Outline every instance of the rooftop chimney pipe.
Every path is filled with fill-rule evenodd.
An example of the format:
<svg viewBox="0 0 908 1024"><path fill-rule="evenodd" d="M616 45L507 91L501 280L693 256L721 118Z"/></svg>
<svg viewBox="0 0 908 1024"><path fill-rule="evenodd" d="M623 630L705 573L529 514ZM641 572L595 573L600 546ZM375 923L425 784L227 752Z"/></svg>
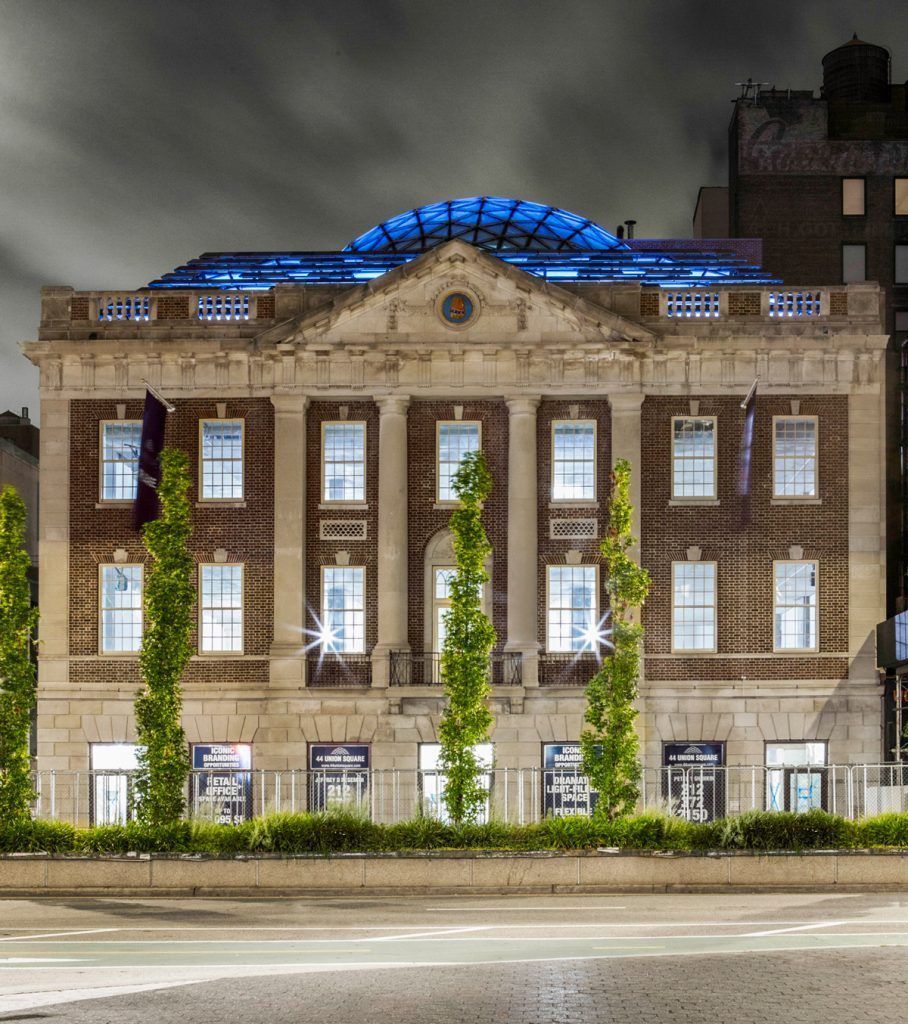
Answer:
<svg viewBox="0 0 908 1024"><path fill-rule="evenodd" d="M634 239L634 227L637 223L636 220L630 219L624 222L627 229L627 239Z"/></svg>

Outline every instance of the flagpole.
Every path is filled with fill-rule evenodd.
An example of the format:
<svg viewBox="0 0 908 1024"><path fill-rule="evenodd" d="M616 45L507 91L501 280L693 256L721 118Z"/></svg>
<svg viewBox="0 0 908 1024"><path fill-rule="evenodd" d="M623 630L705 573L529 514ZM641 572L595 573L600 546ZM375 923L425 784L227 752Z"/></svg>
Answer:
<svg viewBox="0 0 908 1024"><path fill-rule="evenodd" d="M146 380L144 378L140 381L152 395L164 406L168 413L173 413L176 411L176 407L169 402L161 393Z"/></svg>

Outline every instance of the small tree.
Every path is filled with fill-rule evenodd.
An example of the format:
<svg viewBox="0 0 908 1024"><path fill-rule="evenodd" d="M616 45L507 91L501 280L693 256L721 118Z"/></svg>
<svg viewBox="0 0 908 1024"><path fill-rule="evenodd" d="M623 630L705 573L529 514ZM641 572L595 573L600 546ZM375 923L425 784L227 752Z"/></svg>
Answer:
<svg viewBox="0 0 908 1024"><path fill-rule="evenodd" d="M492 624L481 608L482 587L489 578L484 565L491 548L481 522L481 505L491 492L492 479L482 452L471 452L464 456L453 478L453 489L461 504L452 514L450 525L457 569L451 582L451 603L445 619L445 635L441 658L441 670L447 701L439 729L441 747L440 766L446 777L444 799L449 816L455 824L475 821L488 795L479 782L482 770L473 748L487 739L493 718L488 705L490 696L489 657L497 637Z"/></svg>
<svg viewBox="0 0 908 1024"><path fill-rule="evenodd" d="M151 559L146 576L144 601L145 625L139 663L145 687L136 697L135 706L139 751L136 778L136 799L138 818L151 825L179 820L185 806L184 791L189 769L187 745L181 723L182 700L181 677L191 655L190 637L195 593L192 580L194 560L187 547L191 530L188 494L190 481L187 456L182 452L166 448L160 453L161 477L158 489L160 517L144 526L142 536Z"/></svg>
<svg viewBox="0 0 908 1024"><path fill-rule="evenodd" d="M28 818L34 793L31 781L28 738L32 710L35 704L35 669L31 653L38 612L32 607L28 574L30 559L25 547L26 507L15 487L5 486L0 494L0 820Z"/></svg>
<svg viewBox="0 0 908 1024"><path fill-rule="evenodd" d="M640 647L644 627L632 621L631 610L643 604L650 587L650 575L626 553L637 541L631 534L632 507L629 497L631 467L627 460L619 460L614 467L608 514L608 530L601 547L611 614L613 654L605 659L587 686L586 728L581 735L583 766L592 786L599 794L594 815L612 819L631 813L638 799L641 768L638 758L638 739L634 728L640 666Z"/></svg>

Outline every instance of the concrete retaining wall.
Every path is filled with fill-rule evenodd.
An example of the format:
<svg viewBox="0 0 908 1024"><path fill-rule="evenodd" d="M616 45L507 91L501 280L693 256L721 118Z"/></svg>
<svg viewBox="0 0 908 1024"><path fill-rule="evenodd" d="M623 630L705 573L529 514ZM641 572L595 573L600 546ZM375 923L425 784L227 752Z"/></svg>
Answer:
<svg viewBox="0 0 908 1024"><path fill-rule="evenodd" d="M878 852L832 852L762 855L746 853L706 855L668 854L491 854L361 855L225 858L180 856L54 857L43 855L13 855L0 858L0 894L10 896L52 894L213 895L301 893L313 894L412 893L698 891L797 889L804 890L908 890L908 851Z"/></svg>

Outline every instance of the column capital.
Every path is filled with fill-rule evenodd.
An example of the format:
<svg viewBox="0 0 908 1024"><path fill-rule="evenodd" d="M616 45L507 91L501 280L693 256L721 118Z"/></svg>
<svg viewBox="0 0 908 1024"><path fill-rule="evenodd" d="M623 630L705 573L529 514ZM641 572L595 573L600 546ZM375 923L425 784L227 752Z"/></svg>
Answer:
<svg viewBox="0 0 908 1024"><path fill-rule="evenodd" d="M638 412L641 408L646 395L641 391L632 391L630 392L617 392L608 394L608 400L611 407L614 412Z"/></svg>
<svg viewBox="0 0 908 1024"><path fill-rule="evenodd" d="M541 396L537 395L508 396L505 400L511 416L518 415L535 415L541 401Z"/></svg>
<svg viewBox="0 0 908 1024"><path fill-rule="evenodd" d="M270 400L275 409L275 413L279 415L288 415L301 414L307 409L309 402L309 397L306 395L284 394L271 394Z"/></svg>
<svg viewBox="0 0 908 1024"><path fill-rule="evenodd" d="M380 395L374 396L374 400L379 409L382 416L395 414L402 415L406 413L410 403L410 395Z"/></svg>

